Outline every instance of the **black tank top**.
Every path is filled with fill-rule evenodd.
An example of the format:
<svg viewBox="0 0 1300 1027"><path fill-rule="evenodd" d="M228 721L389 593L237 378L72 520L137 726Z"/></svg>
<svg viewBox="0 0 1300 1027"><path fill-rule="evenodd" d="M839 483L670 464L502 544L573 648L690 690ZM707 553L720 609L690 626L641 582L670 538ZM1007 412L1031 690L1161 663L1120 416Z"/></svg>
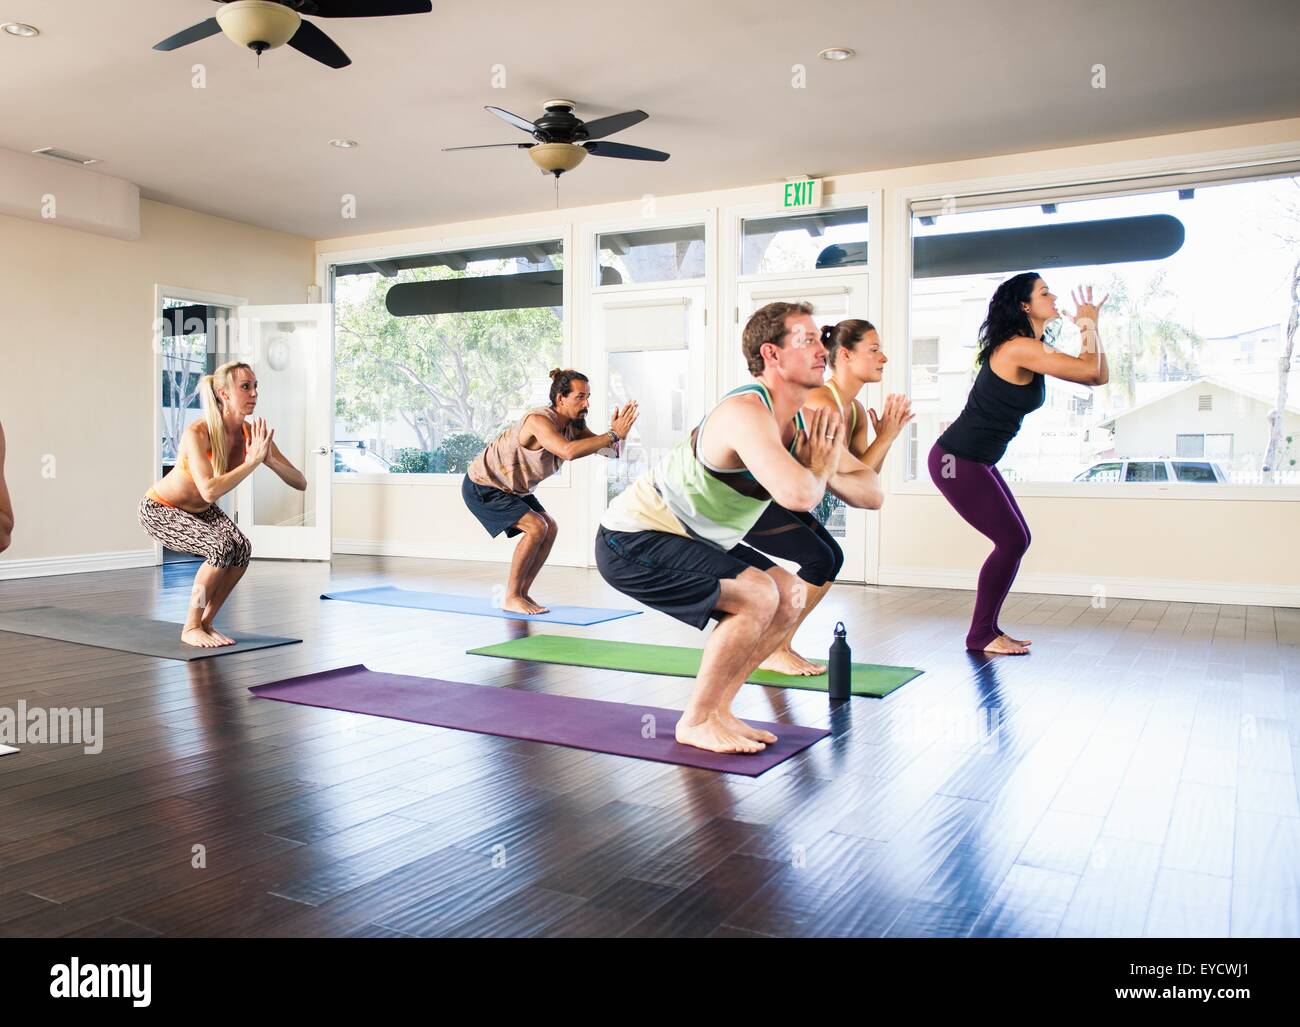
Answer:
<svg viewBox="0 0 1300 1027"><path fill-rule="evenodd" d="M956 456L984 464L996 464L1003 456L1009 443L1020 429L1024 416L1042 406L1045 400L1045 383L1043 374L1035 373L1030 384L1016 385L997 376L987 359L980 369L969 393L964 409L937 441L944 450Z"/></svg>

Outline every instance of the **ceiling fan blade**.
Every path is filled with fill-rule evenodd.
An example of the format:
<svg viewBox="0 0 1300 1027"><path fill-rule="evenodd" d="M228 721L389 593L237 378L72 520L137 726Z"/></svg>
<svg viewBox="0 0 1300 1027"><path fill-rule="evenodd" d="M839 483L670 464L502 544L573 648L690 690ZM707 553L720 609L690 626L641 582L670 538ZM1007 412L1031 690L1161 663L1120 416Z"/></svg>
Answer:
<svg viewBox="0 0 1300 1027"><path fill-rule="evenodd" d="M623 130L647 119L649 115L641 109L597 119L585 124L589 139L599 139Z"/></svg>
<svg viewBox="0 0 1300 1027"><path fill-rule="evenodd" d="M487 106L485 109L513 125L531 134L535 132L535 125L531 122L517 115L494 106Z"/></svg>
<svg viewBox="0 0 1300 1027"><path fill-rule="evenodd" d="M314 16L329 18L342 18L392 16L410 14L430 13L432 9L431 0L316 0L315 4L316 10L307 12Z"/></svg>
<svg viewBox="0 0 1300 1027"><path fill-rule="evenodd" d="M292 38L288 41L288 45L302 53L332 68L342 68L351 64L350 58L320 29L304 19Z"/></svg>
<svg viewBox="0 0 1300 1027"><path fill-rule="evenodd" d="M590 153L597 156L648 161L666 161L671 157L668 153L647 148L611 142L589 142L582 145Z"/></svg>
<svg viewBox="0 0 1300 1027"><path fill-rule="evenodd" d="M168 52L211 36L220 33L221 29L215 17L213 17L175 34L154 45L153 50Z"/></svg>
<svg viewBox="0 0 1300 1027"><path fill-rule="evenodd" d="M449 152L453 151L490 148L507 148L529 149L534 144L515 143L504 143L502 144L483 144L442 148L442 152Z"/></svg>

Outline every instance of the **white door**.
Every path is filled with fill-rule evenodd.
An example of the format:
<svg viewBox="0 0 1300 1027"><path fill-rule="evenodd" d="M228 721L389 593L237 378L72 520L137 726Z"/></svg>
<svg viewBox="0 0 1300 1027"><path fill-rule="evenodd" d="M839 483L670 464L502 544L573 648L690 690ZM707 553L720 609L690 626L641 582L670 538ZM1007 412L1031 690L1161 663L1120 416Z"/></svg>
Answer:
<svg viewBox="0 0 1300 1027"><path fill-rule="evenodd" d="M740 350L740 335L748 315L768 303L804 301L812 304L817 325L834 324L847 318L869 318L866 274L823 275L741 281L738 287L738 303L734 313L730 345L725 347L723 393L751 379ZM878 560L878 519L866 511L849 508L837 502L826 526L844 550L845 561L839 581L875 583ZM866 387L858 397L864 406L879 409L881 385L874 384Z"/></svg>
<svg viewBox="0 0 1300 1027"><path fill-rule="evenodd" d="M238 353L254 369L258 382L258 401L255 416L265 418L278 449L308 479L305 493L288 487L269 467L260 467L237 488L235 496L236 522L252 543L254 558L329 560L331 551L330 499L333 468L332 441L333 427L332 366L333 304L304 304L300 305L243 306L236 309Z"/></svg>
<svg viewBox="0 0 1300 1027"><path fill-rule="evenodd" d="M610 500L691 430L704 417L713 385L713 371L705 351L705 286L674 286L670 288L627 290L595 295L593 302L593 394L591 423L604 429L614 408L634 399L639 403L639 419L621 448L619 459L604 459L592 492L592 535Z"/></svg>

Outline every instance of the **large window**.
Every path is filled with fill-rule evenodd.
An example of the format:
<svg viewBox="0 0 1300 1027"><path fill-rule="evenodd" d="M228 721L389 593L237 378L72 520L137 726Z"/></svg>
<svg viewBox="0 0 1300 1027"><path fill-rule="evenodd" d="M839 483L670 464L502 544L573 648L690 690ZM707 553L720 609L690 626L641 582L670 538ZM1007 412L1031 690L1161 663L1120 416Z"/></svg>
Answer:
<svg viewBox="0 0 1300 1027"><path fill-rule="evenodd" d="M562 363L562 250L559 241L540 242L341 265L334 269L336 393L335 466L336 473L463 473L485 444L528 409L548 402L550 369Z"/></svg>
<svg viewBox="0 0 1300 1027"><path fill-rule="evenodd" d="M1071 288L1091 284L1097 298L1109 293L1100 324L1110 368L1110 384L1096 389L1048 378L1046 405L1029 416L998 467L1009 480L1036 482L1161 482L1174 480L1165 461L1178 457L1204 457L1213 471L1175 476L1178 481L1300 484L1300 354L1287 337L1294 277L1300 269L1300 178L1274 178L1056 201L1036 195L1032 204L966 201L914 204L911 294L912 398L917 413L910 475L924 477L924 456L944 425L959 414L974 377L977 337L990 297L1000 282L1022 270L1040 271L1062 310L1072 310ZM1078 331L1064 318L1048 327L1047 340L1066 352L1078 353Z"/></svg>

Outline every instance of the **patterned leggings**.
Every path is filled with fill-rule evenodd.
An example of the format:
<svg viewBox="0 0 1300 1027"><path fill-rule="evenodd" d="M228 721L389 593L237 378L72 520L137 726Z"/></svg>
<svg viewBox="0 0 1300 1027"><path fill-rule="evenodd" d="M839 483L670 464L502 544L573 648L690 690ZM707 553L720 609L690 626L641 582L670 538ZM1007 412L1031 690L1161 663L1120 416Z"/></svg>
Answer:
<svg viewBox="0 0 1300 1027"><path fill-rule="evenodd" d="M151 538L176 551L205 557L207 564L219 568L248 565L251 557L251 545L248 539L215 503L197 515L144 497L139 508L138 518L142 527Z"/></svg>

